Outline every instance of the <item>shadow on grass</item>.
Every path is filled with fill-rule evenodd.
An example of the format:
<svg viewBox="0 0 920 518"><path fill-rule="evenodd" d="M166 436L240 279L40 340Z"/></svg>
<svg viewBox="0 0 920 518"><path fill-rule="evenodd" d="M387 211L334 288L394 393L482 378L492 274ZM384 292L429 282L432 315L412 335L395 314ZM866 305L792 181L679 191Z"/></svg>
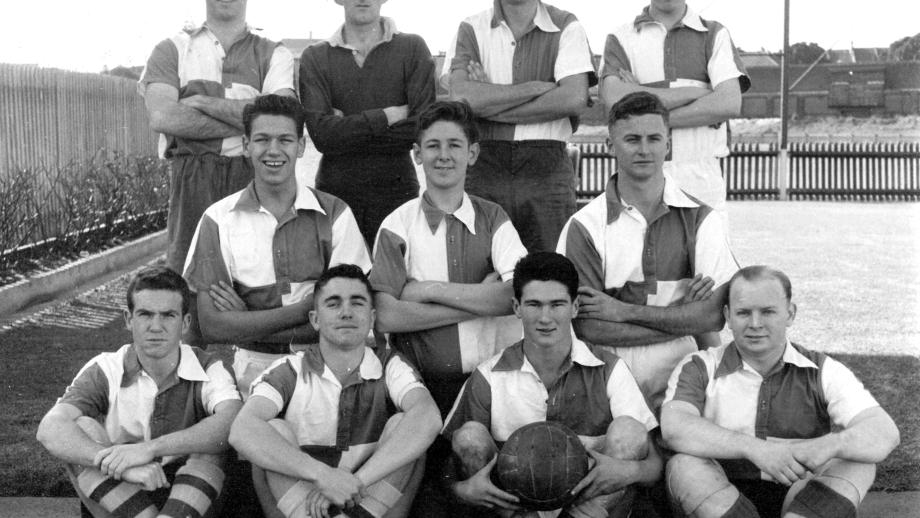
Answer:
<svg viewBox="0 0 920 518"><path fill-rule="evenodd" d="M0 480L0 496L75 496L64 475L61 463L49 455L35 440L35 431L42 416L54 403L81 367L98 352L113 351L131 339L120 320L95 330L65 329L58 327L16 329L0 333L0 378L4 387L0 394ZM879 356L835 354L833 356L852 368L885 409L893 416L901 432L901 445L879 467L874 489L885 491L920 490L920 468L916 461L920 456L920 400L913 395L920 394L920 359L909 356ZM223 346L212 348L223 357L229 357L229 347Z"/></svg>

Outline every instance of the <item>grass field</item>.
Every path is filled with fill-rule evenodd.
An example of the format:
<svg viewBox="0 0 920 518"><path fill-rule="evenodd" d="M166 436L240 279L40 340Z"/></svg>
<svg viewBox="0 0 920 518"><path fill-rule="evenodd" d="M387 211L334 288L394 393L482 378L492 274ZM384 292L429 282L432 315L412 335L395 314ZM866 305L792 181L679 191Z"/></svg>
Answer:
<svg viewBox="0 0 920 518"><path fill-rule="evenodd" d="M793 296L798 305L798 317L791 338L807 347L831 353L851 367L890 413L901 430L902 444L879 468L875 489L893 491L920 490L920 400L914 395L920 392L920 219L920 203L880 204L797 202L733 202L729 204L733 248L741 264L767 263L785 270L793 280ZM99 351L112 350L130 339L119 320L91 330L67 329L49 325L0 333L0 383L0 496L73 496L59 465L36 442L33 435L40 419L82 365Z"/></svg>

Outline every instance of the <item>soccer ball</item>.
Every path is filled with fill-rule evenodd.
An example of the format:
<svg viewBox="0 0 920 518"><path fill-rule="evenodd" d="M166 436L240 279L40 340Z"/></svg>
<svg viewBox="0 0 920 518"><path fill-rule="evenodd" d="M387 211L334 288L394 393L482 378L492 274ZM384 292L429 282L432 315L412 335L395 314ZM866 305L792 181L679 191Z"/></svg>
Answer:
<svg viewBox="0 0 920 518"><path fill-rule="evenodd" d="M545 421L527 424L515 431L501 449L496 466L498 482L503 489L519 498L523 506L536 510L550 510L560 508L569 503L574 497L570 492L588 472L588 454L575 432L561 423Z"/></svg>

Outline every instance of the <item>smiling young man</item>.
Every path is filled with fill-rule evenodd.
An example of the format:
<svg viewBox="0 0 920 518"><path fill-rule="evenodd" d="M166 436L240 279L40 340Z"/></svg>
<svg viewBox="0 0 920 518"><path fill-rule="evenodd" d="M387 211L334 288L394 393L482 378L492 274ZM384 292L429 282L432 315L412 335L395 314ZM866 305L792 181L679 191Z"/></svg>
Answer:
<svg viewBox="0 0 920 518"><path fill-rule="evenodd" d="M68 474L83 503L92 511L120 517L134 517L208 515L224 486L223 453L227 448L230 425L242 405L231 372L214 356L179 342L189 323L189 289L180 275L162 266L140 270L128 286L125 319L134 341L115 352L99 354L84 366L64 394L42 420L36 436L52 455L66 462Z"/></svg>
<svg viewBox="0 0 920 518"><path fill-rule="evenodd" d="M721 309L726 293L725 283L738 268L730 250L721 219L712 215L712 210L686 194L662 169L668 149L668 111L657 96L639 91L624 97L611 108L609 120L609 143L616 162L616 172L608 181L606 191L569 219L556 249L573 261L579 273L581 310L574 326L579 338L595 345L610 346L627 364L656 412L663 397L669 375L678 361L698 347L693 335L712 334L698 338L705 345L717 344L717 333L724 325ZM717 289L711 295L698 296L695 286L701 278L710 278Z"/></svg>
<svg viewBox="0 0 920 518"><path fill-rule="evenodd" d="M564 516L589 517L626 516L632 499L625 499L625 489L635 483L652 483L660 478L662 462L648 434L658 426L626 364L604 348L592 347L573 337L571 324L580 309L577 300L578 274L570 261L563 256L548 252L536 252L520 260L514 271L514 312L523 324L524 338L482 364L470 376L446 421L443 433L452 443L453 451L460 460L460 481L452 485L453 493L465 503L497 510L505 517L520 510L517 499L494 485L489 477L496 461L498 449L515 430L530 423L548 420L564 424L577 433L593 459L593 469L572 491L578 495L575 504L565 510ZM625 514L612 514L616 510Z"/></svg>
<svg viewBox="0 0 920 518"><path fill-rule="evenodd" d="M306 48L301 57L299 79L300 96L307 115L306 124L313 142L323 155L316 176L316 188L342 198L351 207L369 246L373 244L378 229L384 217L404 203L418 196L419 188L416 172L409 153L415 138L415 120L419 113L436 98L433 57L423 39L417 35L399 32L393 19L381 16L380 11L386 0L335 0L344 9L344 23L328 40Z"/></svg>
<svg viewBox="0 0 920 518"><path fill-rule="evenodd" d="M252 394L232 428L229 441L241 452L268 472L268 481L279 511L288 518L338 516L337 510L356 517L405 517L422 473L420 457L435 438L441 422L438 410L415 370L396 353L382 347L376 352L364 344L375 318L370 284L359 266L341 265L328 269L315 283L315 310L310 312L310 322L319 332L319 343L275 363L253 386Z"/></svg>
<svg viewBox="0 0 920 518"><path fill-rule="evenodd" d="M725 346L695 353L685 358L672 374L661 415L662 433L669 446L678 452L667 464L667 486L673 500L685 515L697 517L777 517L838 518L853 517L875 478L875 464L884 460L900 440L895 423L848 368L824 354L810 351L788 340L787 333L795 318L796 307L791 300L791 283L783 272L764 266L749 266L738 271L729 282L729 299L724 311L735 341Z"/></svg>

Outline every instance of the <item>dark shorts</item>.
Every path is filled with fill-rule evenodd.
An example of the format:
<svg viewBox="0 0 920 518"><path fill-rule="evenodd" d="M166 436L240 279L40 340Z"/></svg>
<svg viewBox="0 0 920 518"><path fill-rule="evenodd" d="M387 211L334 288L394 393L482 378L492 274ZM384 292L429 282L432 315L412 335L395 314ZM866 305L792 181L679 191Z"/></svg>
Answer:
<svg viewBox="0 0 920 518"><path fill-rule="evenodd" d="M167 265L176 272L183 273L186 256L199 221L205 210L212 204L227 196L243 189L253 178L253 170L249 159L243 156L233 157L226 157L214 154L182 155L171 159L169 206L167 228L168 240Z"/></svg>
<svg viewBox="0 0 920 518"><path fill-rule="evenodd" d="M358 156L350 155L324 155L320 163L315 183L317 189L340 198L351 208L361 232L369 248L373 247L377 232L383 220L398 207L419 195L419 185L415 168L409 152L398 154L374 154Z"/></svg>
<svg viewBox="0 0 920 518"><path fill-rule="evenodd" d="M485 141L480 143L481 151L478 160L467 172L466 191L499 204L508 214L523 243L529 251L554 251L561 231L568 219L576 211L575 176L572 161L567 155L564 142L551 140L535 140L531 141Z"/></svg>

